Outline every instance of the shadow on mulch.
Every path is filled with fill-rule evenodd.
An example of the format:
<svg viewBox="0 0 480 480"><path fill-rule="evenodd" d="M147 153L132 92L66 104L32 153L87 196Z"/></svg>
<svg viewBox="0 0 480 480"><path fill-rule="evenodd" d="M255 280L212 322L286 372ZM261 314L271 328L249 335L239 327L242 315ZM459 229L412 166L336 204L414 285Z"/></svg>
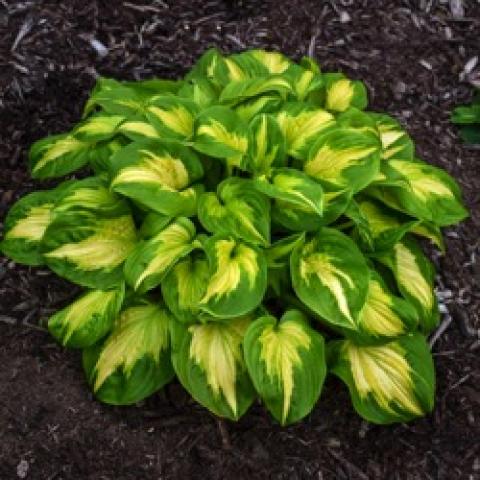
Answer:
<svg viewBox="0 0 480 480"><path fill-rule="evenodd" d="M80 118L80 110L98 74L128 79L155 76L175 78L183 74L207 47L216 45L228 52L254 47L279 49L296 58L309 53L318 59L325 70L343 70L352 77L365 80L370 90L371 109L390 113L403 122L417 144L419 156L448 170L461 183L472 218L447 232L448 254L434 257L439 272L438 287L452 318L444 317L443 332L433 346L438 376L437 405L433 416L403 426L381 427L366 424L352 411L345 387L331 378L313 415L301 423L284 429L276 427L260 406L255 406L238 424L220 423L200 407L193 404L179 385L173 384L137 407L113 408L95 403L85 384L78 354L56 346L38 323L76 294L71 285L40 269L25 269L0 258L0 478L65 479L256 479L480 479L480 389L480 343L478 338L480 303L480 207L480 152L462 147L448 119L452 107L469 99L470 87L458 80L466 62L479 52L480 5L472 0L463 15L454 19L446 1L331 1L295 0L243 1L199 0L110 2L99 0L1 1L0 9L0 219L18 196L39 187L28 178L25 154L30 143L46 134L64 131ZM102 59L91 45L94 38L109 49Z"/></svg>

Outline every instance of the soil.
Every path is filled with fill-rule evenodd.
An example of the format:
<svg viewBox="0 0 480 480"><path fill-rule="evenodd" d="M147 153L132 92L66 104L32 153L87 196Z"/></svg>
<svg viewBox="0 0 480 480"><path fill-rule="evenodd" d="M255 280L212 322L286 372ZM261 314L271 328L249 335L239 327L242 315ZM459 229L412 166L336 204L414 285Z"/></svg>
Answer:
<svg viewBox="0 0 480 480"><path fill-rule="evenodd" d="M472 90L467 80L475 74L474 56L480 54L480 4L478 0L462 1L287 0L174 0L168 1L46 0L26 1L0 0L0 219L18 197L43 185L29 179L26 164L27 147L39 137L69 129L80 118L80 111L97 75L133 80L155 76L176 78L186 72L207 46L217 46L228 52L254 47L278 49L297 59L308 52L319 60L324 70L341 70L368 83L372 109L387 112L401 120L416 142L419 157L448 170L461 184L471 218L446 232L447 255L432 254L438 269L437 290L443 301L442 325L432 339L438 379L436 409L431 416L406 425L383 427L366 424L353 412L345 387L331 377L314 412L305 421L287 428L278 428L258 404L236 424L219 421L191 400L176 382L135 407L112 408L95 402L85 382L78 352L60 349L44 330L45 318L76 295L76 289L43 269L29 269L0 257L0 478L63 479L416 479L480 479L480 150L464 148L448 118L453 107L469 100ZM102 57L91 44L94 38L108 49Z"/></svg>

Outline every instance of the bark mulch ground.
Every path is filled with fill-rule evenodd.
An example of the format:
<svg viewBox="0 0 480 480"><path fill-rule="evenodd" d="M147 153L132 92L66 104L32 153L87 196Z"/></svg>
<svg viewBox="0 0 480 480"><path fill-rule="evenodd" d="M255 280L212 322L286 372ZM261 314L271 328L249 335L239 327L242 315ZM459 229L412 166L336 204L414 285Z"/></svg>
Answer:
<svg viewBox="0 0 480 480"><path fill-rule="evenodd" d="M409 424L387 427L367 425L353 412L344 386L330 378L320 401L310 418L289 428L278 428L258 405L236 424L219 422L206 411L192 402L177 383L139 405L127 408L114 408L97 404L86 386L77 353L60 349L46 333L42 321L77 294L70 285L41 269L27 269L0 257L0 478L65 479L324 479L480 479L480 316L480 151L462 147L448 114L454 106L467 101L472 93L463 66L480 51L480 3L476 0L462 1L284 0L178 0L164 1L50 0L24 1L0 0L0 219L17 197L40 186L29 179L26 166L27 146L46 134L64 131L79 119L80 111L97 74L127 79L155 76L175 78L183 74L207 46L217 46L228 52L250 47L276 48L296 58L309 53L318 59L325 70L343 70L352 77L365 80L369 88L372 109L390 113L402 121L417 144L419 156L448 170L461 184L472 217L446 233L448 254L433 256L438 268L438 290L449 313L445 314L433 347L438 376L437 403L432 416ZM109 50L97 53L95 39Z"/></svg>

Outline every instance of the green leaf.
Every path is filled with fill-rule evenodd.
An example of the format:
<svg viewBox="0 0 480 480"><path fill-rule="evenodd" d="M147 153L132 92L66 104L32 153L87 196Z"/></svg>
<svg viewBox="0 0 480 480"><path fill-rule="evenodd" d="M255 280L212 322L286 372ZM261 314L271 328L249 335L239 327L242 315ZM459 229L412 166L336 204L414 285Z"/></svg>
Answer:
<svg viewBox="0 0 480 480"><path fill-rule="evenodd" d="M32 145L29 152L29 165L31 172L32 178L39 179L43 179L54 178L66 175L79 169L85 165L89 159L90 144L79 140L67 132L66 134L53 135L39 140Z"/></svg>
<svg viewBox="0 0 480 480"><path fill-rule="evenodd" d="M420 316L420 327L423 332L428 333L434 329L438 324L439 316L437 303L433 289L435 272L433 266L424 254L414 239L407 236L395 245L392 251L378 256L377 259L390 268L394 275L399 289L402 294L417 310Z"/></svg>
<svg viewBox="0 0 480 480"><path fill-rule="evenodd" d="M271 172L269 180L265 177L256 180L255 185L258 190L273 198L279 199L307 210L316 213L321 217L323 213L323 189L319 183L307 175L302 172L292 168L276 168Z"/></svg>
<svg viewBox="0 0 480 480"><path fill-rule="evenodd" d="M354 409L367 421L379 424L390 424L396 422L405 422L424 415L432 411L434 402L435 380L433 360L427 343L421 334L410 334L381 345L371 346L358 345L350 340L332 342L328 347L332 372L348 385Z"/></svg>
<svg viewBox="0 0 480 480"><path fill-rule="evenodd" d="M210 156L220 158L242 157L247 151L248 145L247 130L246 126L236 114L233 110L222 106L215 106L204 110L197 118L196 123L196 131L193 145L196 150Z"/></svg>
<svg viewBox="0 0 480 480"><path fill-rule="evenodd" d="M282 102L281 98L272 94L264 95L247 100L235 106L234 110L237 115L243 122L248 123L254 119L258 115L264 113L270 113L277 112Z"/></svg>
<svg viewBox="0 0 480 480"><path fill-rule="evenodd" d="M126 281L133 289L142 293L147 291L159 285L172 266L180 259L192 251L195 247L194 241L195 231L195 227L191 221L183 217L179 217L151 238L147 240L140 241L128 257L125 264L124 271Z"/></svg>
<svg viewBox="0 0 480 480"><path fill-rule="evenodd" d="M192 100L171 96L157 96L150 101L147 110L147 118L157 130L162 138L169 139L179 139L181 140L188 139L193 135L194 129L194 121L198 111L197 105Z"/></svg>
<svg viewBox="0 0 480 480"><path fill-rule="evenodd" d="M198 208L198 217L204 228L212 233L234 235L250 243L264 246L270 244L270 223L269 210L270 206L267 198L261 193L257 191L251 180L232 177L225 180L218 186L217 194L211 192L202 194L199 199Z"/></svg>
<svg viewBox="0 0 480 480"><path fill-rule="evenodd" d="M348 237L335 229L323 228L312 238L303 245L297 245L291 256L291 270L293 287L299 299L320 316L328 323L348 329L357 330L359 314L364 305L368 291L370 272L365 259L355 243Z"/></svg>
<svg viewBox="0 0 480 480"><path fill-rule="evenodd" d="M155 305L147 304L133 306L123 311L117 320L114 329L103 344L97 345L85 350L83 356L83 363L88 382L92 385L96 397L103 402L115 405L125 405L135 403L147 397L172 380L174 376L170 358L170 349L169 326L172 320L166 310Z"/></svg>
<svg viewBox="0 0 480 480"><path fill-rule="evenodd" d="M118 288L104 291L102 290L91 290L81 296L69 305L56 313L49 319L48 324L49 332L64 346L72 348L84 348L92 346L100 340L112 329L114 322L120 311L126 291L123 284Z"/></svg>
<svg viewBox="0 0 480 480"><path fill-rule="evenodd" d="M69 186L72 182L65 182L58 187L52 190L40 191L31 193L21 198L12 206L7 215L4 222L4 237L2 242L0 242L0 250L7 256L18 263L35 266L43 264L43 258L39 248L46 229L52 221L52 214L55 203L63 190Z"/></svg>
<svg viewBox="0 0 480 480"><path fill-rule="evenodd" d="M209 80L205 78L199 78L197 79L192 79L190 83L186 83L178 93L180 97L186 98L193 101L200 109L206 108L217 102L219 94L218 95L218 90L214 84Z"/></svg>
<svg viewBox="0 0 480 480"><path fill-rule="evenodd" d="M53 209L52 220L45 232L42 240L41 249L46 264L58 275L78 284L91 288L106 289L119 284L123 279L122 270L123 262L135 246L137 238L135 227L129 208L125 201L110 191L99 178L93 177L72 184L61 197Z"/></svg>
<svg viewBox="0 0 480 480"><path fill-rule="evenodd" d="M248 139L248 166L250 171L257 175L269 174L271 166L284 166L286 162L286 148L285 139L279 125L274 116L266 114L258 114L252 121L249 126Z"/></svg>
<svg viewBox="0 0 480 480"><path fill-rule="evenodd" d="M372 182L380 170L380 158L381 144L377 135L370 132L361 132L356 129L340 127L327 132L318 137L309 154L308 159L302 168L305 172L322 183L326 183L343 188L348 188L355 192L360 191Z"/></svg>
<svg viewBox="0 0 480 480"><path fill-rule="evenodd" d="M251 323L245 335L244 343L245 359L250 376L256 389L266 406L275 418L283 425L292 423L302 419L312 410L320 395L326 373L326 366L324 342L323 337L309 326L307 320L301 312L294 310L290 310L285 313L279 322L273 316L263 316Z"/></svg>
<svg viewBox="0 0 480 480"><path fill-rule="evenodd" d="M260 304L265 292L267 284L267 269L266 260L263 252L255 247L246 244L232 236L224 235L216 235L207 239L203 245L209 261L210 277L205 293L200 303L200 308L214 317L229 318L243 315L252 311Z"/></svg>
<svg viewBox="0 0 480 480"><path fill-rule="evenodd" d="M132 143L115 154L111 161L111 168L113 172L112 189L159 213L172 216L182 215L190 216L195 213L199 188L191 185L203 176L203 167L196 154L186 147L176 144L163 143L154 141L145 141Z"/></svg>
<svg viewBox="0 0 480 480"><path fill-rule="evenodd" d="M302 101L306 100L310 94L318 91L323 87L324 83L323 79L320 73L310 68L304 68L301 66L295 65L291 65L285 74L285 76L289 81L291 85L293 95L297 100Z"/></svg>
<svg viewBox="0 0 480 480"><path fill-rule="evenodd" d="M204 255L189 255L182 259L171 269L162 282L162 295L166 304L177 320L183 323L194 323L198 318L200 313L199 304L204 295L210 279L210 274L208 262Z"/></svg>
<svg viewBox="0 0 480 480"><path fill-rule="evenodd" d="M215 322L185 326L178 322L172 322L172 362L179 381L195 400L218 416L238 420L249 408L256 396L246 369L242 348L242 343L246 330L251 322L251 317L230 318L227 322Z"/></svg>

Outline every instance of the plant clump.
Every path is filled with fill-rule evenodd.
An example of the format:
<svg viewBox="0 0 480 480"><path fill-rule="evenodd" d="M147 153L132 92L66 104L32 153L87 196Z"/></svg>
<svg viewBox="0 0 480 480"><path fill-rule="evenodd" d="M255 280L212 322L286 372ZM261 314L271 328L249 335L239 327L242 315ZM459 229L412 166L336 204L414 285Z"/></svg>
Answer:
<svg viewBox="0 0 480 480"><path fill-rule="evenodd" d="M64 346L83 349L83 364L89 384L100 401L118 405L135 403L155 392L176 377L193 398L218 416L237 420L258 397L276 420L285 425L304 418L317 403L328 371L340 378L348 387L354 408L363 418L376 423L404 422L432 411L434 398L434 366L425 336L437 325L439 314L433 288L434 269L419 245L418 238L427 237L443 251L441 228L458 222L466 216L457 184L447 173L416 158L412 139L393 117L367 110L367 92L364 84L338 73L324 73L310 57L295 63L279 53L255 50L227 56L210 49L181 81L155 79L130 83L100 78L85 107L83 119L72 131L38 140L30 150L29 160L32 176L39 180L63 177L85 166L91 174L88 178L63 180L56 188L27 194L12 207L4 222L3 252L15 261L28 265L45 265L60 276L85 288L83 295L48 319L49 332Z"/></svg>

